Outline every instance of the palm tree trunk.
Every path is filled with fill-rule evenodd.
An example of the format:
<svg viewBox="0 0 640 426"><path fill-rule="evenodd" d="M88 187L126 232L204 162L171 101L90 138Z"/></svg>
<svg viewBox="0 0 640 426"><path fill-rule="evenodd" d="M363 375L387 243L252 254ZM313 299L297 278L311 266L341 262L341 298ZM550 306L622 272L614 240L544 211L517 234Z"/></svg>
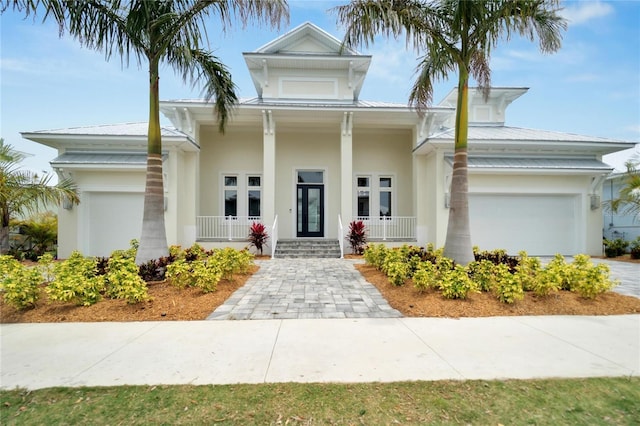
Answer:
<svg viewBox="0 0 640 426"><path fill-rule="evenodd" d="M149 59L150 90L150 105L148 129L148 152L142 230L139 247L137 252L136 261L139 265L158 258L168 256L168 250L165 225L164 210L164 193L162 163L162 151L161 132L159 114L159 77L157 60Z"/></svg>
<svg viewBox="0 0 640 426"><path fill-rule="evenodd" d="M4 255L8 253L10 249L10 241L9 237L10 229L10 213L6 204L2 209L2 214L0 219L1 223L0 234L0 255Z"/></svg>
<svg viewBox="0 0 640 426"><path fill-rule="evenodd" d="M456 113L455 152L454 151L453 171L451 183L449 217L444 252L444 256L452 259L458 264L465 265L474 260L470 231L468 197L468 87L468 71L460 67Z"/></svg>

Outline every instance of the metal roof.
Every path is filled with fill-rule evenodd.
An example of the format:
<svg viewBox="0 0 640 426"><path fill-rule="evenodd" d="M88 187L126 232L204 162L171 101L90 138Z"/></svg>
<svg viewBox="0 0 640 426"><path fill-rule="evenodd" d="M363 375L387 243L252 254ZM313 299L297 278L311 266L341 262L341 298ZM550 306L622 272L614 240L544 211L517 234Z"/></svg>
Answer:
<svg viewBox="0 0 640 426"><path fill-rule="evenodd" d="M482 141L536 141L599 142L620 143L621 141L612 139L561 132L524 128L504 126L479 126L470 124L468 128L468 139ZM448 128L438 133L430 136L429 140L440 139L454 139L454 129Z"/></svg>
<svg viewBox="0 0 640 426"><path fill-rule="evenodd" d="M96 153L66 152L51 161L52 166L81 165L112 165L135 166L142 166L146 165L147 157L147 153Z"/></svg>
<svg viewBox="0 0 640 426"><path fill-rule="evenodd" d="M511 157L498 157L468 156L468 167L478 169L537 169L576 170L587 170L610 171L614 169L612 167L594 158L533 158ZM448 155L444 158L449 164L453 164L453 155Z"/></svg>
<svg viewBox="0 0 640 426"><path fill-rule="evenodd" d="M48 130L43 130L30 132L36 134L69 135L83 136L81 135L92 136L147 136L148 126L148 122L136 122L134 123L126 123L102 125L79 127ZM186 135L173 127L165 126L161 126L161 135L165 137L173 136L180 137L186 137Z"/></svg>

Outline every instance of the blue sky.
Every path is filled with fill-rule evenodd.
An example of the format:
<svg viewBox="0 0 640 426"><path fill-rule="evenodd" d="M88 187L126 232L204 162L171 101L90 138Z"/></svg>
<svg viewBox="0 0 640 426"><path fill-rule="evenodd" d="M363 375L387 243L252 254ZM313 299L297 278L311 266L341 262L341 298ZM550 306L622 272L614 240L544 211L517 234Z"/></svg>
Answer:
<svg viewBox="0 0 640 426"><path fill-rule="evenodd" d="M513 103L507 111L506 125L591 135L636 142L640 141L640 1L607 1L564 1L564 16L570 21L561 50L552 56L539 54L537 43L517 38L501 44L491 55L492 81L494 86L530 87L529 92ZM57 26L7 11L0 18L0 136L8 143L32 156L23 163L24 167L37 171L51 171L48 162L57 156L54 150L22 139L19 132L140 121L147 121L148 107L146 64L131 63L125 68L117 56L106 62L103 54L82 48L70 37L59 38ZM340 39L343 33L329 9L346 1L290 0L291 23L277 31L258 26L243 27L237 26L222 34L214 19L208 29L211 50L231 69L241 97L254 97L255 92L241 54L255 49L308 20ZM406 103L418 55L405 49L404 42L380 38L374 45L360 51L374 56L360 99ZM162 100L200 97L200 90L182 82L169 68L161 72L160 90ZM438 102L455 86L456 76L435 86L434 103ZM609 164L622 168L625 159L640 149L630 150L604 158Z"/></svg>

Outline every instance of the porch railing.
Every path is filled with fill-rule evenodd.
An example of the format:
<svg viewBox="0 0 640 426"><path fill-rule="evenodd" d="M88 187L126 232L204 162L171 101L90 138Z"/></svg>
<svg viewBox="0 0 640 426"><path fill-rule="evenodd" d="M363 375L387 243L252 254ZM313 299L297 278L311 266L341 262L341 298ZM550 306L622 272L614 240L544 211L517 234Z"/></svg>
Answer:
<svg viewBox="0 0 640 426"><path fill-rule="evenodd" d="M344 258L344 230L342 222L341 216L339 213L338 218L338 238L340 250L340 259Z"/></svg>
<svg viewBox="0 0 640 426"><path fill-rule="evenodd" d="M277 247L278 237L278 215L276 215L274 221L271 231L271 257L275 259L276 245Z"/></svg>
<svg viewBox="0 0 640 426"><path fill-rule="evenodd" d="M244 216L196 216L196 238L199 240L219 240L226 239L230 241L235 240L247 240L249 233L249 229L253 222L260 222L262 217Z"/></svg>
<svg viewBox="0 0 640 426"><path fill-rule="evenodd" d="M363 222L366 228L367 236L369 240L416 240L416 217L384 216L381 217L356 217L355 220Z"/></svg>

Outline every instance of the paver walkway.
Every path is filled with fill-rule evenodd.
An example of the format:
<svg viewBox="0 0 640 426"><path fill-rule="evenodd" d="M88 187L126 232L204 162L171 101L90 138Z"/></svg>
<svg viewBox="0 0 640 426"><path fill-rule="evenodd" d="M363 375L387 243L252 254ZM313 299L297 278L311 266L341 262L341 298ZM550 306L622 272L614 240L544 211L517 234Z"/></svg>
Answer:
<svg viewBox="0 0 640 426"><path fill-rule="evenodd" d="M255 261L260 267L259 271L255 274L222 305L215 310L207 319L212 320L278 319L359 318L401 318L401 313L391 307L374 286L368 283L354 267L355 261L343 259L272 259L267 261Z"/></svg>

